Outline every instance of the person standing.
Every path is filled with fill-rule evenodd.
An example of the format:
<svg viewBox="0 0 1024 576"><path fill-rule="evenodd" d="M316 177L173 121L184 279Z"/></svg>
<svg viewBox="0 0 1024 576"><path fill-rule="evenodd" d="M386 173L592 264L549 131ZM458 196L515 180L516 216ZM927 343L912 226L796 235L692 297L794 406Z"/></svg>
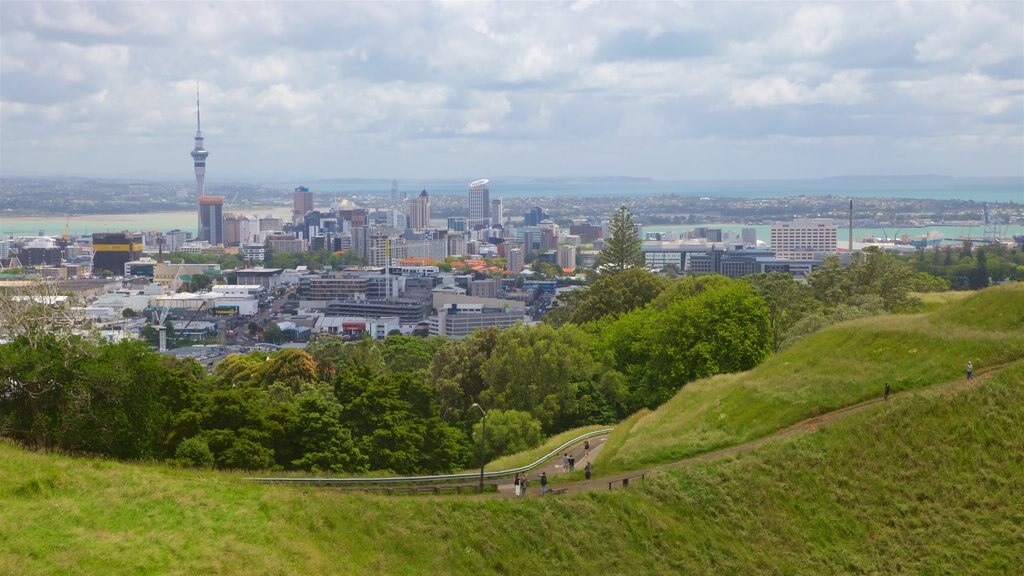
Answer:
<svg viewBox="0 0 1024 576"><path fill-rule="evenodd" d="M516 474L514 481L514 493L515 497L519 497L521 492L520 487L520 475Z"/></svg>
<svg viewBox="0 0 1024 576"><path fill-rule="evenodd" d="M542 472L540 478L540 483L542 496L546 495L547 487L547 481L546 472Z"/></svg>
<svg viewBox="0 0 1024 576"><path fill-rule="evenodd" d="M529 482L527 473L524 473L521 480L520 484L520 488L521 496L525 497L527 494L527 490Z"/></svg>
<svg viewBox="0 0 1024 576"><path fill-rule="evenodd" d="M968 359L966 371L966 376L968 381L972 380L972 376L973 368L972 362Z"/></svg>
<svg viewBox="0 0 1024 576"><path fill-rule="evenodd" d="M886 383L884 387L884 400L887 401L889 396L890 390L890 384Z"/></svg>
<svg viewBox="0 0 1024 576"><path fill-rule="evenodd" d="M591 478L592 473L591 464L589 460L586 464L585 469L585 477L588 482Z"/></svg>
<svg viewBox="0 0 1024 576"><path fill-rule="evenodd" d="M590 445L589 440L585 440L584 446L585 456L589 456Z"/></svg>
<svg viewBox="0 0 1024 576"><path fill-rule="evenodd" d="M575 460L574 456L570 454L568 458L568 468L569 472L575 471L574 470Z"/></svg>

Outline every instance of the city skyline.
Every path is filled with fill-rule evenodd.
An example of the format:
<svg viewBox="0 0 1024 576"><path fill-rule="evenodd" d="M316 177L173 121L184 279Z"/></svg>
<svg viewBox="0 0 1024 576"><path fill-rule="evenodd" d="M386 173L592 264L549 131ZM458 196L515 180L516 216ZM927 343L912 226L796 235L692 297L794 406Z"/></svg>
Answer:
<svg viewBox="0 0 1024 576"><path fill-rule="evenodd" d="M320 3L239 5L114 4L25 2L0 4L0 28L5 38L0 59L0 175L186 178L181 142L191 123L191 92L201 83L218 160L212 181L339 178L446 178L472 176L633 176L665 180L811 178L851 174L940 174L956 176L1024 176L1024 9L1019 3L723 4L642 3L427 4ZM195 152L202 148L197 93L194 162L198 188L204 186Z"/></svg>

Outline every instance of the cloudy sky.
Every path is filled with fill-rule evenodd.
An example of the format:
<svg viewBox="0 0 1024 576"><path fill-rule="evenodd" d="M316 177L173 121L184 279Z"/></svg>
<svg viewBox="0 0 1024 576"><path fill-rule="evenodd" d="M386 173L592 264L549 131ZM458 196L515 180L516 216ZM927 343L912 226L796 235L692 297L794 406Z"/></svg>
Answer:
<svg viewBox="0 0 1024 576"><path fill-rule="evenodd" d="M209 152L207 180L253 180L301 178L410 178L617 175L677 179L807 178L855 174L945 174L959 176L1019 176L1024 174L1024 4L1019 2L781 3L576 2L315 2L273 3L207 2L128 3L0 2L0 170L3 175L67 175L191 179L196 81L201 87L203 130Z"/></svg>

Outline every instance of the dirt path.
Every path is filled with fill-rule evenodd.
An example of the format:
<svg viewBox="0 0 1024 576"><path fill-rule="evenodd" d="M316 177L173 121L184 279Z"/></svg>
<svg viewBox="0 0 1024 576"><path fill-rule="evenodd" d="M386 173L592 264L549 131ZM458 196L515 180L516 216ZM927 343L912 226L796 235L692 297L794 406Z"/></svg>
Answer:
<svg viewBox="0 0 1024 576"><path fill-rule="evenodd" d="M610 489L623 488L623 480L640 481L638 477L659 471L684 467L696 463L721 459L758 448L768 443L802 434L815 432L819 428L850 415L887 402L882 398L877 398L831 411L799 422L776 431L768 435L745 443L709 452L674 462L609 476L596 477L590 481L581 481L555 485L561 494L596 489ZM978 385L995 371L1012 363L992 367L969 382L964 377L924 388L892 393L888 402L898 402L905 398L919 396L953 395ZM538 469L530 475L531 481L527 496L540 496L540 491L538 479L541 471L547 472L549 479L563 472L561 459L556 459ZM592 449L582 462L579 458L583 451L582 444L573 447L572 454L577 454L577 467L583 467L586 461L593 459L607 440L607 435L591 441ZM513 488L510 478L508 486L499 485L499 494L508 497L513 497Z"/></svg>

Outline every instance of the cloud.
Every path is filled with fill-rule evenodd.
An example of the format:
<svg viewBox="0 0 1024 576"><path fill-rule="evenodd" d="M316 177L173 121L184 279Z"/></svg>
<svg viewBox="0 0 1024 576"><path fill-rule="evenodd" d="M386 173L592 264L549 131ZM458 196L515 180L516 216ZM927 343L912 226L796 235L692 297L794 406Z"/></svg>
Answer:
<svg viewBox="0 0 1024 576"><path fill-rule="evenodd" d="M542 175L606 173L684 177L756 177L771 170L766 162L726 163L730 150L769 151L792 177L805 173L806 142L827 142L838 158L827 166L880 161L876 149L895 150L893 142L917 142L915 150L934 147L931 172L970 174L1003 158L1000 173L1023 173L1024 135L1024 7L1010 3L678 3L674 2L472 3L98 3L0 2L0 148L3 170L116 175L126 163L108 150L131 150L132 168L190 178L195 82L200 81L211 179L263 173L364 176L465 174L491 166L506 174Z"/></svg>
<svg viewBox="0 0 1024 576"><path fill-rule="evenodd" d="M827 80L813 86L800 79L793 80L780 76L771 76L738 83L732 88L730 96L733 104L739 107L758 107L813 104L849 105L860 104L872 98L862 84L867 72L845 70L834 74Z"/></svg>

